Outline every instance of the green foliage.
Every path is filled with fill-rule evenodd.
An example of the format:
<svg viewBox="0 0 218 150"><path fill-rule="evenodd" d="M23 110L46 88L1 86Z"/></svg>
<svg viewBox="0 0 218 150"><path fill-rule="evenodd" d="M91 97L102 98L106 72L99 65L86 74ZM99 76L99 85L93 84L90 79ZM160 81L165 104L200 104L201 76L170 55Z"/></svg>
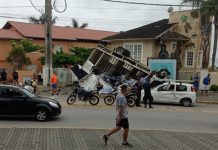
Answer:
<svg viewBox="0 0 218 150"><path fill-rule="evenodd" d="M218 1L216 0L182 0L184 4L185 3L189 3L194 7L198 9L200 9L201 13L208 16L217 16L218 14L218 9L217 4L218 6Z"/></svg>
<svg viewBox="0 0 218 150"><path fill-rule="evenodd" d="M75 60L73 56L74 55L70 55L65 53L61 51L62 52L58 52L55 54L53 54L53 59L52 57L53 61L53 67L62 67L64 65L71 65L75 64Z"/></svg>
<svg viewBox="0 0 218 150"><path fill-rule="evenodd" d="M88 58L92 52L93 50L93 48L85 48L77 47L73 47L69 50L73 53L71 54L75 54L73 56L75 60L76 65L77 64L81 64L82 65Z"/></svg>
<svg viewBox="0 0 218 150"><path fill-rule="evenodd" d="M218 91L218 85L213 84L213 85L210 86L210 91Z"/></svg>
<svg viewBox="0 0 218 150"><path fill-rule="evenodd" d="M33 44L31 40L25 39L23 40L21 40L20 43L23 47L25 52L34 52L35 51L44 49L44 48L38 45Z"/></svg>
<svg viewBox="0 0 218 150"><path fill-rule="evenodd" d="M94 49L86 48L81 48L75 47L70 49L71 54L67 54L61 51L62 52L58 52L52 55L53 68L54 67L61 67L67 65L73 65L78 64L82 65L87 59L93 50ZM40 61L43 65L45 62L45 57L41 57L40 60Z"/></svg>
<svg viewBox="0 0 218 150"><path fill-rule="evenodd" d="M11 53L10 51L8 58L7 56L7 61L13 64L20 70L21 70L23 65L27 65L31 64L31 62L29 58L27 56L26 58L24 47L19 41L18 43L15 41L11 41L11 48L12 46Z"/></svg>
<svg viewBox="0 0 218 150"><path fill-rule="evenodd" d="M39 18L35 17L29 17L29 21L32 23L37 24L45 24L46 22L46 17L45 13L42 13L40 17ZM57 17L53 17L52 20L52 24L55 24L58 18Z"/></svg>
<svg viewBox="0 0 218 150"><path fill-rule="evenodd" d="M80 27L78 21L76 19L72 18L72 27L74 28L78 28L83 29L88 27L88 23L83 23Z"/></svg>

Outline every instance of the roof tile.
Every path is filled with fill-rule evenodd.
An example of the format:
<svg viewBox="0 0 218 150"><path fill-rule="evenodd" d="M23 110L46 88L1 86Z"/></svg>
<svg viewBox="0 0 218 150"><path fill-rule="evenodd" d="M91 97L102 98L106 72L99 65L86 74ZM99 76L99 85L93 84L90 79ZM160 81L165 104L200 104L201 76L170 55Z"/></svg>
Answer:
<svg viewBox="0 0 218 150"><path fill-rule="evenodd" d="M176 24L174 23L170 24L168 23L168 19L164 19L159 21L146 25L130 30L129 30L125 32L120 32L119 34L113 35L103 39L104 40L114 40L131 39L155 39L162 34L168 30Z"/></svg>
<svg viewBox="0 0 218 150"><path fill-rule="evenodd" d="M15 30L5 29L7 30L3 29L0 29L0 39L24 39L24 37L16 31Z"/></svg>
<svg viewBox="0 0 218 150"><path fill-rule="evenodd" d="M101 40L101 39L118 33L115 32L105 31L86 29L79 29L68 27L53 26L52 29L52 35L53 39L62 40L74 40L78 39L91 40ZM16 22L14 21L10 21L2 28L7 29L11 27L11 26L13 27L21 34L25 37L32 38L44 38L45 36L45 30L44 25L38 24L28 23Z"/></svg>

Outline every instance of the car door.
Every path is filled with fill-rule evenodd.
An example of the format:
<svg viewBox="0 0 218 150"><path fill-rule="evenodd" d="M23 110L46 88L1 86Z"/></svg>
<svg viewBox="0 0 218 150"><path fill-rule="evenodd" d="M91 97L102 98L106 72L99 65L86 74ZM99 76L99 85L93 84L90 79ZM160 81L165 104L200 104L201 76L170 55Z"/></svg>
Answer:
<svg viewBox="0 0 218 150"><path fill-rule="evenodd" d="M2 114L5 115L13 115L14 113L13 114L14 110L12 108L12 102L11 104L13 96L13 92L10 87L1 87L1 95L2 107L1 105L2 109Z"/></svg>
<svg viewBox="0 0 218 150"><path fill-rule="evenodd" d="M6 115L10 112L9 108L10 104L10 99L7 95L7 90L5 88L1 87L0 88L0 115Z"/></svg>
<svg viewBox="0 0 218 150"><path fill-rule="evenodd" d="M186 85L178 84L176 86L175 98L175 102L178 103L180 103L180 100L185 97L187 97L188 92L187 91L188 89Z"/></svg>
<svg viewBox="0 0 218 150"><path fill-rule="evenodd" d="M20 90L16 88L13 88L9 90L13 92L13 95L11 97L11 103L10 101L11 105L10 108L12 111L14 116L15 115L29 115L30 113L30 109L32 109L30 105L30 101L29 101L27 96Z"/></svg>
<svg viewBox="0 0 218 150"><path fill-rule="evenodd" d="M159 87L158 87L155 93L154 92L155 97L154 95L154 101L164 103L170 103L174 101L175 97L175 85L174 83L170 83L168 84L163 85Z"/></svg>

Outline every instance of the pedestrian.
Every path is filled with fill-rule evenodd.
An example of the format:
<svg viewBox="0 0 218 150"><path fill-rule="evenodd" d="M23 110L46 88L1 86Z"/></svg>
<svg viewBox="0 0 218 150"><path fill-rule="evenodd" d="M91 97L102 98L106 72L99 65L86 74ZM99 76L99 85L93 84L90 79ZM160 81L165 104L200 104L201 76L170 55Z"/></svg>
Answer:
<svg viewBox="0 0 218 150"><path fill-rule="evenodd" d="M203 84L204 86L202 90L201 95L203 95L203 91L205 91L207 97L208 93L209 87L211 79L210 76L210 74L208 74L203 80Z"/></svg>
<svg viewBox="0 0 218 150"><path fill-rule="evenodd" d="M37 77L35 73L34 72L32 82L32 86L34 90L35 95L38 91L38 89L37 78L36 80Z"/></svg>
<svg viewBox="0 0 218 150"><path fill-rule="evenodd" d="M152 104L153 98L151 94L151 89L150 80L153 76L153 73L148 74L145 78L144 77L141 81L144 91L144 96L143 98L144 104L145 109L147 105L147 99L149 102L149 108L153 108Z"/></svg>
<svg viewBox="0 0 218 150"><path fill-rule="evenodd" d="M199 74L197 73L195 77L193 79L193 85L196 92L198 91L199 87L200 77L199 79Z"/></svg>
<svg viewBox="0 0 218 150"><path fill-rule="evenodd" d="M5 69L3 69L1 73L1 82L2 84L6 84L7 77L7 73Z"/></svg>
<svg viewBox="0 0 218 150"><path fill-rule="evenodd" d="M136 101L136 107L140 107L141 106L140 103L141 99L141 95L142 85L139 77L138 76L137 81L134 86L135 86L136 94L136 98L137 96Z"/></svg>
<svg viewBox="0 0 218 150"><path fill-rule="evenodd" d="M52 95L53 95L57 94L58 96L57 89L57 84L58 80L57 73L58 72L54 71L51 78L52 88Z"/></svg>
<svg viewBox="0 0 218 150"><path fill-rule="evenodd" d="M125 96L124 96L127 91L127 85L123 84L120 88L121 88L121 92L117 95L116 100L116 110L117 114L116 119L116 127L112 128L108 134L103 135L103 140L105 144L107 144L108 138L113 134L120 130L122 128L124 129L123 134L123 140L122 145L131 147L133 146L129 143L127 141L129 129L128 115L127 106L127 102Z"/></svg>
<svg viewBox="0 0 218 150"><path fill-rule="evenodd" d="M13 78L13 84L17 86L18 84L19 74L14 68L13 70L12 76Z"/></svg>
<svg viewBox="0 0 218 150"><path fill-rule="evenodd" d="M103 86L99 80L96 85L97 92L99 92L102 88L103 90Z"/></svg>

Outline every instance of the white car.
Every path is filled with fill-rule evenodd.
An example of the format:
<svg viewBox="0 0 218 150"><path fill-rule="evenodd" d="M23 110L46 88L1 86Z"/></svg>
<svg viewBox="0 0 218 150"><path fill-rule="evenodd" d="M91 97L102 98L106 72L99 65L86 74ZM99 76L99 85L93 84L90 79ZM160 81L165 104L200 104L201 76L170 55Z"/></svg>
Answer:
<svg viewBox="0 0 218 150"><path fill-rule="evenodd" d="M172 82L168 82L157 86L151 89L151 93L153 97L153 102L162 103L170 103L181 104L186 107L191 106L191 105L196 103L196 93L192 84L184 83ZM141 99L143 102L144 90L142 90L141 95Z"/></svg>

